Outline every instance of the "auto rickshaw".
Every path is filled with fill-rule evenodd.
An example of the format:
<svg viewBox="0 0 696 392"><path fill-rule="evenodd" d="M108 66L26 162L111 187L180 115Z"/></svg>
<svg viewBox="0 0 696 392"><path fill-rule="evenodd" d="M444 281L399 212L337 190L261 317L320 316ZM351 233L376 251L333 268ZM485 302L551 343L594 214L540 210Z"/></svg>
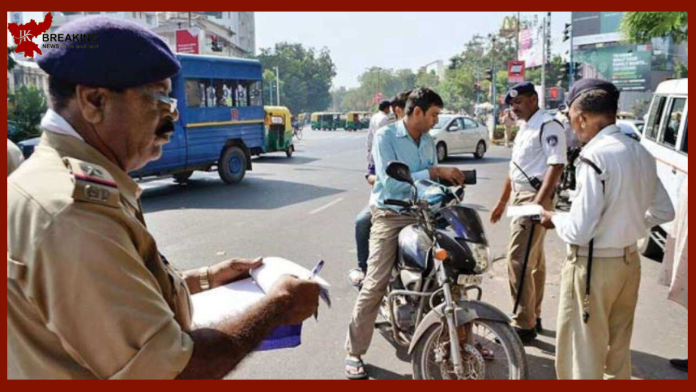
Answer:
<svg viewBox="0 0 696 392"><path fill-rule="evenodd" d="M346 114L346 122L345 129L355 131L368 128L369 124L369 120L367 121L363 121L367 118L368 120L371 113L367 112L353 111Z"/></svg>
<svg viewBox="0 0 696 392"><path fill-rule="evenodd" d="M264 149L264 153L284 151L289 159L294 151L292 121L291 113L288 108L280 106L264 106L265 116L264 124L265 126Z"/></svg>
<svg viewBox="0 0 696 392"><path fill-rule="evenodd" d="M321 129L320 117L325 113L320 112L316 112L311 114L311 120L310 124L312 130L317 130Z"/></svg>
<svg viewBox="0 0 696 392"><path fill-rule="evenodd" d="M331 131L337 129L340 124L340 113L320 113L318 119L318 129Z"/></svg>

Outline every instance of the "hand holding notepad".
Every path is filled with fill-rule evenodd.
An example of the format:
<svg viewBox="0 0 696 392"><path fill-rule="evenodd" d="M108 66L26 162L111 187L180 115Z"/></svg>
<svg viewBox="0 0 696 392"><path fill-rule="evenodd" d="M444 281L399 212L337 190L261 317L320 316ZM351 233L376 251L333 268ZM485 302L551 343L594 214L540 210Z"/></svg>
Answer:
<svg viewBox="0 0 696 392"><path fill-rule="evenodd" d="M194 314L193 319L194 325L199 327L219 323L242 314L250 307L263 299L273 286L282 276L289 275L308 280L312 275L310 271L303 267L286 259L272 257L265 258L262 266L250 272L251 278L239 281L192 296ZM302 325L278 327L264 342L256 351L261 351L295 347L301 345L301 337ZM320 296L329 307L331 303L329 292L331 286L317 275L311 279L320 286Z"/></svg>

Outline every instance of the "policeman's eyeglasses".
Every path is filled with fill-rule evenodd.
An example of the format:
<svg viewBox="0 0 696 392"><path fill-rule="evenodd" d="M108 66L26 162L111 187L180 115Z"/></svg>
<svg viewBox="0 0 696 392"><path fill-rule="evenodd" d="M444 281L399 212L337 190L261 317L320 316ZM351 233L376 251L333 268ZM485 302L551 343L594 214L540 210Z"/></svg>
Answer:
<svg viewBox="0 0 696 392"><path fill-rule="evenodd" d="M157 101L169 106L169 113L176 113L178 100L167 95L152 91L147 90L143 90L144 94Z"/></svg>

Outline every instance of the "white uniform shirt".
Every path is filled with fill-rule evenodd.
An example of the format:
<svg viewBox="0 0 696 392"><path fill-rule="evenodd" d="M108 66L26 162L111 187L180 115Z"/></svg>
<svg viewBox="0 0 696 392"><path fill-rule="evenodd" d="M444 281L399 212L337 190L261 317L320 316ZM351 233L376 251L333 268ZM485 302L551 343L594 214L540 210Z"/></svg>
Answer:
<svg viewBox="0 0 696 392"><path fill-rule="evenodd" d="M567 150L565 133L563 127L554 121L552 117L539 110L526 122L522 123L516 137L510 167L510 177L512 181L513 189L517 192L536 192L522 172L513 164L515 163L531 178L536 178L543 182L549 165L567 165ZM543 124L543 135L539 135Z"/></svg>
<svg viewBox="0 0 696 392"><path fill-rule="evenodd" d="M370 124L368 129L367 138L367 157L369 166L374 165L374 161L372 155L372 149L374 137L375 133L380 129L388 125L389 123L389 116L380 110L375 114L371 117Z"/></svg>
<svg viewBox="0 0 696 392"><path fill-rule="evenodd" d="M577 136L573 130L569 120L565 115L560 113L554 118L563 124L565 132L567 148L570 149L579 148L580 144L579 140Z"/></svg>
<svg viewBox="0 0 696 392"><path fill-rule="evenodd" d="M567 244L587 247L593 238L595 249L622 249L636 244L639 239L645 237L648 230L656 226L673 220L675 216L674 208L663 185L657 176L656 160L642 145L622 133L617 126L611 125L603 130L586 145L581 156L593 162L602 172L601 177L589 164L578 161L576 197L568 214L556 214L552 219L559 237Z"/></svg>

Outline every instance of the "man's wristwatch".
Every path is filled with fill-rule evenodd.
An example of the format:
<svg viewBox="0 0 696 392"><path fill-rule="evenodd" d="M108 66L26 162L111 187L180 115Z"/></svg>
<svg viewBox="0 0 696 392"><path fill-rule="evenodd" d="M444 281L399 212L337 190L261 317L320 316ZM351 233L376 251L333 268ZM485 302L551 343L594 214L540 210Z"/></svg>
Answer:
<svg viewBox="0 0 696 392"><path fill-rule="evenodd" d="M199 281L200 287L202 291L206 291L210 289L209 267L205 267L200 270L199 275Z"/></svg>

